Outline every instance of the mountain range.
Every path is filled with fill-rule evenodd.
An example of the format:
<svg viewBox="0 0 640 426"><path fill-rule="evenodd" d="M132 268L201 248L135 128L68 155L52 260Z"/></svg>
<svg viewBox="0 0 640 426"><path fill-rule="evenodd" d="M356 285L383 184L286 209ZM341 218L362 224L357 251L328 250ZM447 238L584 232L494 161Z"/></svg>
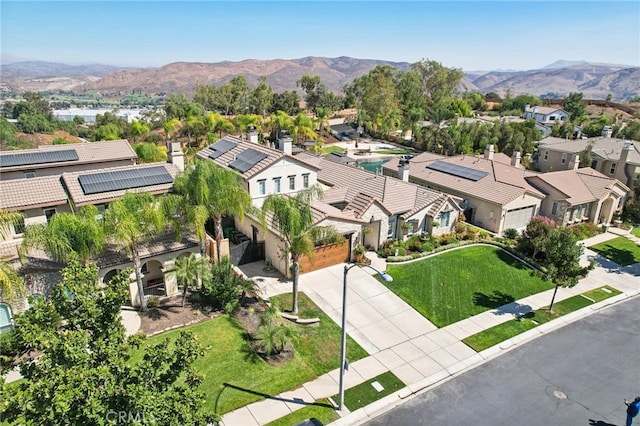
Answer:
<svg viewBox="0 0 640 426"><path fill-rule="evenodd" d="M244 75L250 86L255 86L260 77L265 76L275 92L298 89L295 82L304 74L318 75L330 91L340 92L343 85L364 74L379 65L390 65L404 72L410 68L411 63L341 57L336 58L316 57L307 57L293 60L248 60L236 62L228 61L213 63L175 62L159 68L121 68L99 64L80 66L35 61L3 64L0 73L3 89L19 92L28 91L75 91L98 90L104 95L121 95L134 92L149 94L185 93L192 94L195 86L199 84L217 85L226 83L238 75ZM563 97L572 92L582 92L586 99L604 99L610 94L615 101L625 101L640 94L640 67L561 60L540 69L523 71L471 71L465 73L459 89L483 93L494 92L504 97L508 92L512 95L527 94L545 97Z"/></svg>

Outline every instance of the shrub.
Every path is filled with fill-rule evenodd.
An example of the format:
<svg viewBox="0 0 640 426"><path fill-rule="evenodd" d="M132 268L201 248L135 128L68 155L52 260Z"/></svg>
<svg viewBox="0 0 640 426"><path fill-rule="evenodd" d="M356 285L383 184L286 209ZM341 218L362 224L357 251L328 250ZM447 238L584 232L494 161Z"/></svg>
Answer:
<svg viewBox="0 0 640 426"><path fill-rule="evenodd" d="M517 238L518 236L518 232L517 230L513 228L509 228L504 232L504 236L508 239L512 240Z"/></svg>
<svg viewBox="0 0 640 426"><path fill-rule="evenodd" d="M406 253L406 249L403 247L398 247L397 251L397 255L400 256L404 256L408 253Z"/></svg>
<svg viewBox="0 0 640 426"><path fill-rule="evenodd" d="M147 301L147 307L150 308L154 308L158 306L159 306L160 299L157 297L150 297Z"/></svg>
<svg viewBox="0 0 640 426"><path fill-rule="evenodd" d="M590 238L599 234L601 229L595 223L589 222L584 222L571 226L572 231L578 240L582 240L585 239Z"/></svg>
<svg viewBox="0 0 640 426"><path fill-rule="evenodd" d="M236 308L231 303L238 298L237 288L240 286L242 279L234 273L231 262L228 257L224 256L220 263L213 264L211 277L203 281L202 295L204 303L211 306L215 309L219 309L223 310L228 309L232 310Z"/></svg>

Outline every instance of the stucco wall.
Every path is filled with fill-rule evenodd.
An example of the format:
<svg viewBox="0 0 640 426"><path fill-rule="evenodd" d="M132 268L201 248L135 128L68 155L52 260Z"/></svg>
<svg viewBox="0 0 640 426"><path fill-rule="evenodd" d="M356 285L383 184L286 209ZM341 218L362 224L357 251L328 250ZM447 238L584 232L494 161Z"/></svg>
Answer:
<svg viewBox="0 0 640 426"><path fill-rule="evenodd" d="M280 194L288 194L295 193L303 189L303 174L309 174L309 186L313 186L317 181L317 174L315 170L307 167L301 163L288 157L284 157L279 162L275 163L265 170L257 174L248 180L248 190L252 198L254 206L261 207L265 198L269 195L274 193L274 178L280 178ZM265 195L259 195L259 181L265 180ZM295 176L295 188L293 191L289 189L289 176Z"/></svg>

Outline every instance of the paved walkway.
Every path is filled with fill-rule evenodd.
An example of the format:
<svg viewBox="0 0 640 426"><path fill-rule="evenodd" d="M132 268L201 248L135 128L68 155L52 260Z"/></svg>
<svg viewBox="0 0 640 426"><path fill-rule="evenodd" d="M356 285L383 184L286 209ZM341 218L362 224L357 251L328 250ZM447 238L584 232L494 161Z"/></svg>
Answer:
<svg viewBox="0 0 640 426"><path fill-rule="evenodd" d="M536 337L612 303L640 293L640 263L620 268L586 248L582 261L597 260L598 266L574 288L559 288L556 302L606 284L619 289L623 294L575 312L510 339L494 347L478 353L464 344L461 340L478 332L509 320L519 315L549 305L553 290L542 292L439 329L432 324L374 278L375 273L368 268L352 268L348 274L347 309L347 333L369 353L368 357L352 363L345 377L345 388L349 388L388 371L392 372L408 386L403 389L351 414L345 407L335 425L353 425L365 420L390 404L395 404L417 392L494 357L518 344ZM261 425L282 417L315 401L338 393L339 370L335 369L298 388L246 406L224 415L222 420L223 426L243 425ZM339 325L341 321L343 272L344 264L330 267L300 276L300 291L304 292ZM256 277L265 297L291 291L291 283L272 273L265 273L262 262L240 267L250 276ZM585 247L619 236L611 232L584 241ZM369 255L374 261L373 266L381 270L385 269L385 261Z"/></svg>

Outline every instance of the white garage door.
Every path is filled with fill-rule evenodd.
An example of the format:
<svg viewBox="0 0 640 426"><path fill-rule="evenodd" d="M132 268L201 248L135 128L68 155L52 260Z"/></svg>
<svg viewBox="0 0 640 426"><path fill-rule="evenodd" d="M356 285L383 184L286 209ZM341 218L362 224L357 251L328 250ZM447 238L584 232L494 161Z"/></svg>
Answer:
<svg viewBox="0 0 640 426"><path fill-rule="evenodd" d="M533 215L534 210L536 206L530 206L517 209L510 210L506 213L504 225L503 229L506 230L512 228L519 230L525 228L529 222Z"/></svg>

